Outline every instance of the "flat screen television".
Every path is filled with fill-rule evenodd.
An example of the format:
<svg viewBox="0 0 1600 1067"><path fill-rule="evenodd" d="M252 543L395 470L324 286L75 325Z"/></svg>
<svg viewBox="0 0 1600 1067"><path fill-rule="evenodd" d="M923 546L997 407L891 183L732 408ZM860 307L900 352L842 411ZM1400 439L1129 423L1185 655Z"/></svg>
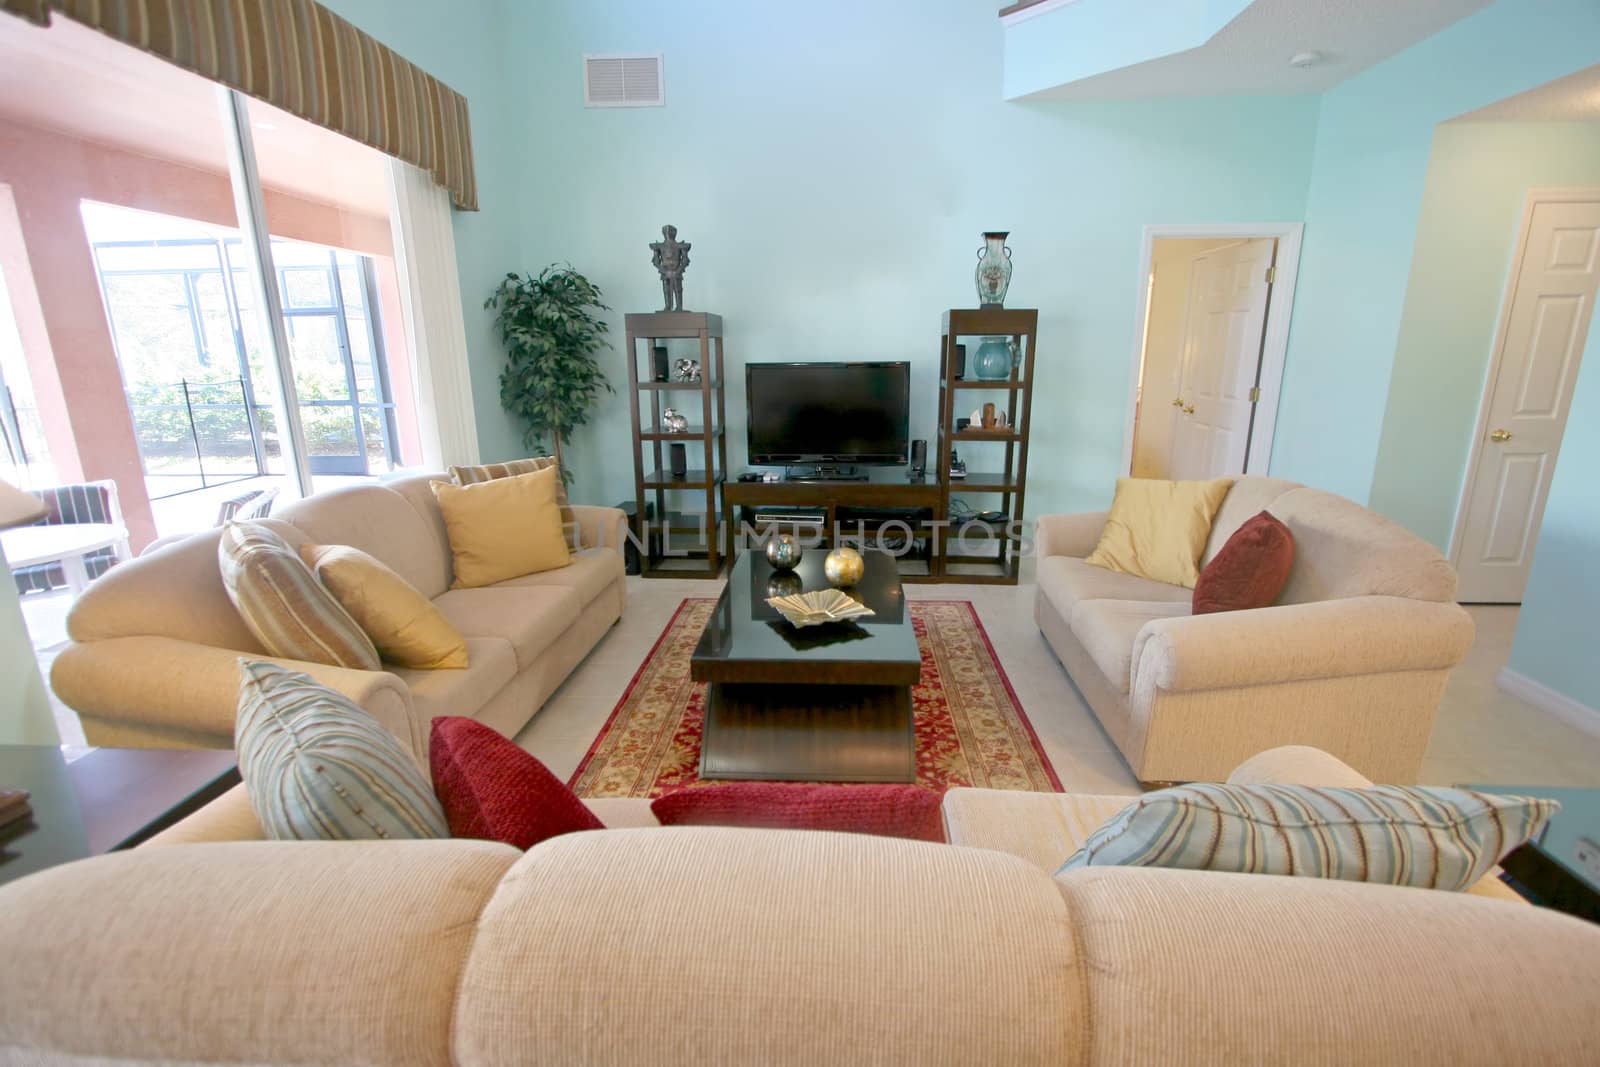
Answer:
<svg viewBox="0 0 1600 1067"><path fill-rule="evenodd" d="M746 365L748 456L752 465L817 464L895 465L908 462L910 366L903 362L866 362L750 363Z"/></svg>

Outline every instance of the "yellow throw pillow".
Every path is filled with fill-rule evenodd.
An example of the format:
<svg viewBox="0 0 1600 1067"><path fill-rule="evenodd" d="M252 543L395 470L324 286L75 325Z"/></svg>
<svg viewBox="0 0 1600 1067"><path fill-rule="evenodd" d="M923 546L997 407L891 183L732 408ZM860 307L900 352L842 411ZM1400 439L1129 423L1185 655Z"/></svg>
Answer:
<svg viewBox="0 0 1600 1067"><path fill-rule="evenodd" d="M468 665L468 652L463 638L430 601L385 564L366 553L349 546L304 544L299 554L321 582L368 635L384 661L416 669L465 669Z"/></svg>
<svg viewBox="0 0 1600 1067"><path fill-rule="evenodd" d="M1085 562L1101 567L1193 589L1199 576L1199 564L1216 512L1233 483L1233 478L1208 481L1179 481L1121 478L1100 542Z"/></svg>
<svg viewBox="0 0 1600 1067"><path fill-rule="evenodd" d="M535 472L463 486L437 481L430 483L443 515L454 559L454 588L476 588L523 575L564 567L570 563L570 553L563 532L557 500L558 470L553 466Z"/></svg>

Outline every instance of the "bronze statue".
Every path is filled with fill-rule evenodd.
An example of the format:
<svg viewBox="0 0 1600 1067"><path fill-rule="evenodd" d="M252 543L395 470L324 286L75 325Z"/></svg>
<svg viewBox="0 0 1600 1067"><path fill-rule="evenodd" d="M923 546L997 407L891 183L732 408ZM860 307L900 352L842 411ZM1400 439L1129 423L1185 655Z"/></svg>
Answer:
<svg viewBox="0 0 1600 1067"><path fill-rule="evenodd" d="M678 242L676 227L670 224L662 227L663 240L649 244L652 254L652 262L660 274L665 304L663 311L683 311L683 274L689 264L690 242Z"/></svg>

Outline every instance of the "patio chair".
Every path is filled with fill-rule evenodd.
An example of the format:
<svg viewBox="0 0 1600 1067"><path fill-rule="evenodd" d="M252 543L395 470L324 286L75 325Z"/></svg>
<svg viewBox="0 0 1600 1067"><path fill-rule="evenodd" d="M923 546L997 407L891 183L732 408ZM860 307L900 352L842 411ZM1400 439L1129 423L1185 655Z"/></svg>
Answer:
<svg viewBox="0 0 1600 1067"><path fill-rule="evenodd" d="M50 508L49 514L34 525L61 525L85 523L107 523L125 525L114 480L99 480L91 482L64 485L28 491ZM18 593L45 592L66 586L66 580L59 562L18 568L13 572ZM129 556L127 545L90 552L84 556L85 567L91 580L101 575L120 559Z"/></svg>
<svg viewBox="0 0 1600 1067"><path fill-rule="evenodd" d="M229 521L245 521L268 517L279 491L277 487L254 489L225 500L220 503L215 527L225 526ZM177 533L161 537L148 544L141 552L141 557L163 547L185 539L192 533Z"/></svg>

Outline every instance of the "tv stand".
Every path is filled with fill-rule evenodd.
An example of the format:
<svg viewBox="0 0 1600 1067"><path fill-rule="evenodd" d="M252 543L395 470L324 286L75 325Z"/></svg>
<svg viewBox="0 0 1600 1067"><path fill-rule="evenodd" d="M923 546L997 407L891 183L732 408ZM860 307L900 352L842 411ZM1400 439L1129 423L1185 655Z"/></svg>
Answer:
<svg viewBox="0 0 1600 1067"><path fill-rule="evenodd" d="M785 468L784 480L792 482L864 482L869 480L867 474L854 465L818 464L811 466L794 466Z"/></svg>

